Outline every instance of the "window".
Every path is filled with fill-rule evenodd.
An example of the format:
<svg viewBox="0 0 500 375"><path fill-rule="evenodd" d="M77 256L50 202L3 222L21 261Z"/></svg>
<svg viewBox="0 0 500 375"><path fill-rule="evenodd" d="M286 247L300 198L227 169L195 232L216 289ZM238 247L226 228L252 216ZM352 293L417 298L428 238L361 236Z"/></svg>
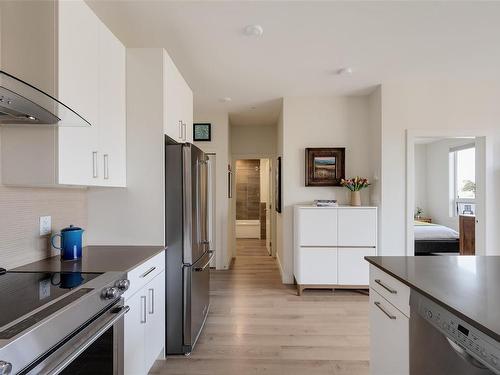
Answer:
<svg viewBox="0 0 500 375"><path fill-rule="evenodd" d="M476 183L475 172L475 148L474 144L473 144L450 149L450 176L451 184L450 195L450 200L452 204L452 216L456 216L460 214L475 214Z"/></svg>

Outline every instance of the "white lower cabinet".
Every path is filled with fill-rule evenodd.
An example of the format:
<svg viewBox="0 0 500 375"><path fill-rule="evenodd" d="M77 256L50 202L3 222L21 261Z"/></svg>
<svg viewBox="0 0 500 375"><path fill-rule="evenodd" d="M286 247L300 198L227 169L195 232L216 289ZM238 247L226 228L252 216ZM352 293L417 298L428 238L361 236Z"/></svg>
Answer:
<svg viewBox="0 0 500 375"><path fill-rule="evenodd" d="M303 284L318 285L326 285L337 284L338 276L338 252L336 248L320 247L316 248L312 247L301 247L299 250L300 274L296 278L301 281L307 281Z"/></svg>
<svg viewBox="0 0 500 375"><path fill-rule="evenodd" d="M338 272L338 283L341 285L349 285L356 286L369 284L369 263L363 258L366 256L376 256L376 248L338 248L338 261L339 265Z"/></svg>
<svg viewBox="0 0 500 375"><path fill-rule="evenodd" d="M147 291L147 307L145 331L145 362L146 370L150 369L158 358L165 346L165 271L156 276L146 287Z"/></svg>
<svg viewBox="0 0 500 375"><path fill-rule="evenodd" d="M371 339L370 346L371 353L370 358L370 375L409 375L409 317L402 312L380 294L372 288L370 288L370 324L371 330L370 335Z"/></svg>
<svg viewBox="0 0 500 375"><path fill-rule="evenodd" d="M126 299L124 304L130 306L130 311L125 315L124 324L124 375L143 375L147 374L164 349L165 341L165 273L164 269L140 289Z"/></svg>

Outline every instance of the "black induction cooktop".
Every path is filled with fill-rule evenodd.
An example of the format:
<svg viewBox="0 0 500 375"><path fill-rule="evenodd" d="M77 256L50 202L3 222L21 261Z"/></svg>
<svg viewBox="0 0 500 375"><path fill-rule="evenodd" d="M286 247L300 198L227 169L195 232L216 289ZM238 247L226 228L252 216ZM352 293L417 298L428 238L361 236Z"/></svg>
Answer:
<svg viewBox="0 0 500 375"><path fill-rule="evenodd" d="M67 294L70 294L74 289L99 276L101 274L79 273L43 273L36 272L22 273L0 270L0 327L3 327L49 303ZM60 300L68 303L72 303L71 298L64 298ZM58 303L59 309L63 307Z"/></svg>

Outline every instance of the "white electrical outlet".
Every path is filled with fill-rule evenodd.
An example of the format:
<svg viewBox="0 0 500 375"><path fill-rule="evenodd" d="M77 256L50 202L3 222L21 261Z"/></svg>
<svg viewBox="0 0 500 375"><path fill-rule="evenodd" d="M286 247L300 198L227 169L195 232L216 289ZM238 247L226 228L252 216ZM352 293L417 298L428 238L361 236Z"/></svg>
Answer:
<svg viewBox="0 0 500 375"><path fill-rule="evenodd" d="M51 234L51 216L41 216L40 219L39 224L40 222L40 236L43 236Z"/></svg>
<svg viewBox="0 0 500 375"><path fill-rule="evenodd" d="M46 279L39 281L39 300L42 300L46 298L50 297L50 288L51 282L50 284L50 279Z"/></svg>

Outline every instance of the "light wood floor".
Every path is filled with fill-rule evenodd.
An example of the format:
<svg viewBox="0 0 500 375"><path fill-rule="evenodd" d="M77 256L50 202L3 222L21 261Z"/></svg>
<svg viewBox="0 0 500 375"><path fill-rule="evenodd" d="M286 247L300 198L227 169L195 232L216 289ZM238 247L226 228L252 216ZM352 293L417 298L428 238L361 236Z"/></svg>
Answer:
<svg viewBox="0 0 500 375"><path fill-rule="evenodd" d="M296 288L282 285L276 261L268 255L263 240L238 240L236 257L233 268L228 271L213 271L211 277L211 309L203 332L191 357L176 356L157 362L151 374L244 375L248 374L311 375L327 374L358 375L369 374L369 342L368 297L354 292L321 290L305 291L303 297L296 296Z"/></svg>

